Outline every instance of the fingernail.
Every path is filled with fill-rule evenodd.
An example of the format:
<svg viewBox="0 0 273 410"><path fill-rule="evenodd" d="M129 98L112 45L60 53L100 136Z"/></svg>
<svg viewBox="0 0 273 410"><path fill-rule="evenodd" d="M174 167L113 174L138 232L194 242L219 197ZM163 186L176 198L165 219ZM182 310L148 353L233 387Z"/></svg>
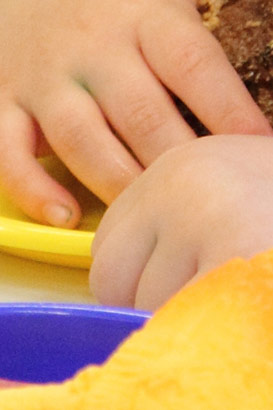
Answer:
<svg viewBox="0 0 273 410"><path fill-rule="evenodd" d="M57 204L48 204L44 206L43 210L43 214L46 220L50 225L58 227L62 227L66 225L70 219L72 215L72 211L68 208L65 206Z"/></svg>

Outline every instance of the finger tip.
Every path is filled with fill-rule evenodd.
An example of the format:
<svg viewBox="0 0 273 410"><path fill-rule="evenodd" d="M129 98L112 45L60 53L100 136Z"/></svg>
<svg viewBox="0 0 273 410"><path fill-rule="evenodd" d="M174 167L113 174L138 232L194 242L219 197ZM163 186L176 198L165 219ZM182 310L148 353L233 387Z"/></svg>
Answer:
<svg viewBox="0 0 273 410"><path fill-rule="evenodd" d="M72 229L76 227L79 223L81 216L81 212L79 206L74 204L65 204L56 202L56 203L49 202L44 205L42 212L43 219L48 225L61 228L65 228Z"/></svg>

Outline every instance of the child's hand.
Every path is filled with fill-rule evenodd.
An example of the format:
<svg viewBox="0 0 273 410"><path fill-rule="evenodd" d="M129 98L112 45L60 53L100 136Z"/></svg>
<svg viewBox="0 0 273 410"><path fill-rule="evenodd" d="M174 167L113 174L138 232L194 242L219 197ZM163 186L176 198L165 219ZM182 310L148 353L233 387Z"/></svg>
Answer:
<svg viewBox="0 0 273 410"><path fill-rule="evenodd" d="M93 247L94 260L90 275L91 286L99 301L105 304L131 306L153 310L189 281L230 259L238 256L248 258L257 253L273 246L273 169L272 165L273 151L272 139L266 137L242 136L215 136L203 138L187 144L182 148L175 148L162 156L110 206L98 230Z"/></svg>
<svg viewBox="0 0 273 410"><path fill-rule="evenodd" d="M0 32L0 143L0 184L26 213L41 222L68 227L75 226L81 213L76 201L41 169L34 158L49 151L48 143L79 180L108 204L148 165L164 151L194 138L194 133L179 115L165 87L181 98L213 133L253 133L270 134L272 130L229 64L219 44L203 26L193 0L6 0L1 3ZM137 161L114 134L113 128L137 157Z"/></svg>

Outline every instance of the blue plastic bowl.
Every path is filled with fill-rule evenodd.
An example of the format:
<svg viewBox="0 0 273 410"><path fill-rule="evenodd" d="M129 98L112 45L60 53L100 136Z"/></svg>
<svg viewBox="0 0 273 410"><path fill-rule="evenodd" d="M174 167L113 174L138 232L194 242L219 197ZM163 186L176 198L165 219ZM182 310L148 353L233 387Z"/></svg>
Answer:
<svg viewBox="0 0 273 410"><path fill-rule="evenodd" d="M83 305L35 304L0 304L0 378L36 383L53 382L59 382L71 377L80 369L89 364L101 364L131 332L141 327L146 319L150 317L150 313L126 309L110 308Z"/></svg>

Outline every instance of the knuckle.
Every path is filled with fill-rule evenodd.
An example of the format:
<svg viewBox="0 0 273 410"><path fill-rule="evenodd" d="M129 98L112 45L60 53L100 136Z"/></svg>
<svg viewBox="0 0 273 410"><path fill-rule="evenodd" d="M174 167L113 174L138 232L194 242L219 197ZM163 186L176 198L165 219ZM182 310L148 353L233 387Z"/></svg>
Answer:
<svg viewBox="0 0 273 410"><path fill-rule="evenodd" d="M211 61L211 55L210 51L205 49L198 41L191 41L184 44L180 50L176 50L173 58L174 62L174 66L177 66L182 74L187 77L204 70L209 62Z"/></svg>
<svg viewBox="0 0 273 410"><path fill-rule="evenodd" d="M54 116L51 120L52 126L52 134L55 142L62 145L62 150L68 153L72 151L76 151L82 147L85 143L86 139L88 138L87 134L86 129L83 125L85 122L75 108L76 107L66 106L61 109L56 111L53 115Z"/></svg>
<svg viewBox="0 0 273 410"><path fill-rule="evenodd" d="M247 134L245 133L253 134L258 133L259 125L256 120L252 118L248 114L246 115L243 113L241 107L236 104L230 103L220 111L218 113L219 128L221 128L222 132L234 134L232 133L238 133Z"/></svg>
<svg viewBox="0 0 273 410"><path fill-rule="evenodd" d="M150 135L155 133L164 125L165 121L165 117L158 107L150 101L147 101L146 97L141 97L136 99L129 104L125 116L124 120L125 128L125 132L129 135L134 135L140 138L144 138Z"/></svg>
<svg viewBox="0 0 273 410"><path fill-rule="evenodd" d="M235 104L230 103L228 104L224 104L224 106L219 108L217 115L219 123L220 123L223 129L230 128L234 123L234 126L238 126L241 121L241 117L239 107Z"/></svg>
<svg viewBox="0 0 273 410"><path fill-rule="evenodd" d="M260 119L252 118L248 113L244 115L241 111L240 107L237 106L232 109L226 111L222 116L222 127L224 132L234 134L232 133L244 134L257 135L262 134L268 130L264 123L262 125Z"/></svg>

